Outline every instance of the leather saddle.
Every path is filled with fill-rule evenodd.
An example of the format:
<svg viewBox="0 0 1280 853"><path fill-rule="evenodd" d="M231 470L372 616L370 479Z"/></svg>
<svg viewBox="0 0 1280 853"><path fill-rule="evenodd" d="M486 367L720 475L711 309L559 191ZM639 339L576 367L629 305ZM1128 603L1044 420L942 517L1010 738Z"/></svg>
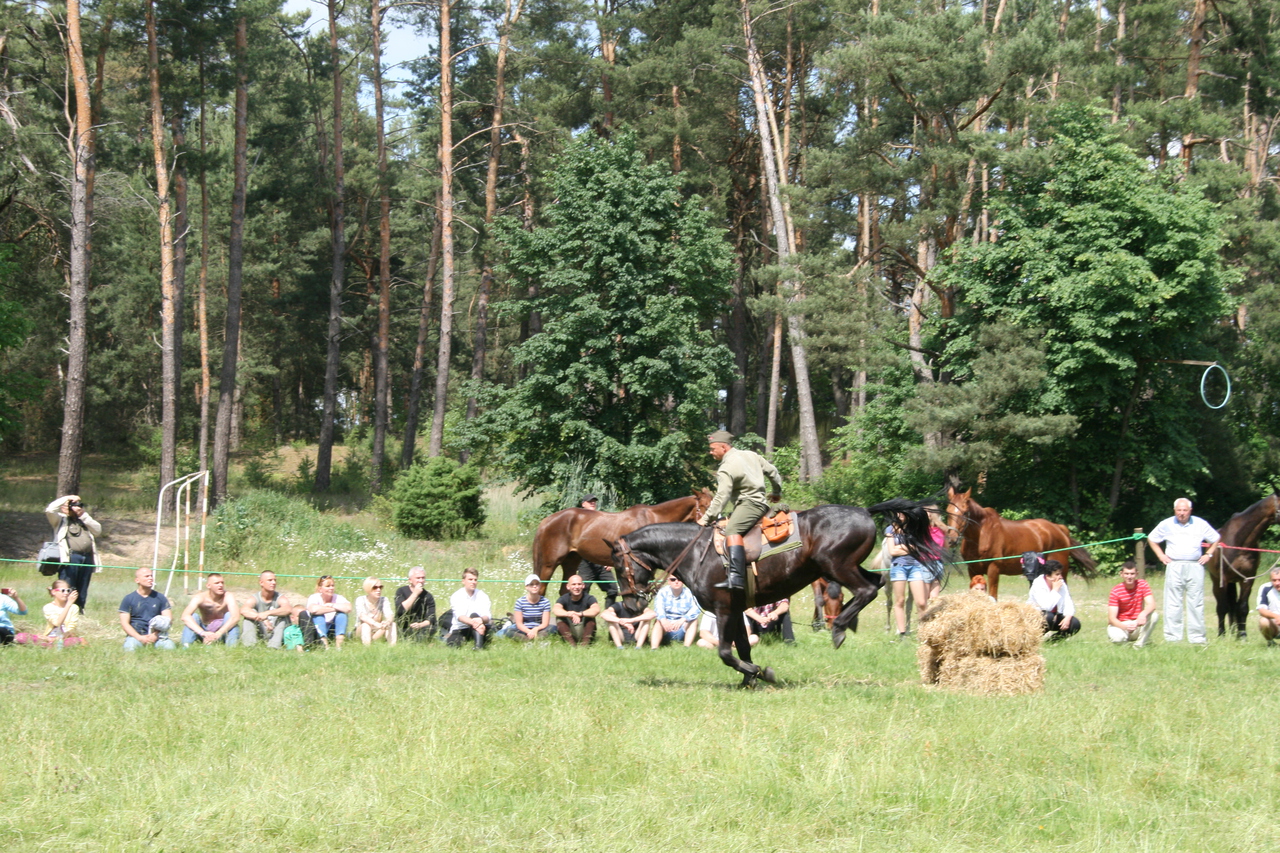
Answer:
<svg viewBox="0 0 1280 853"><path fill-rule="evenodd" d="M795 526L791 516L786 510L780 510L764 518L744 536L744 546L747 563L756 563L760 558L762 553L769 550L776 544L782 543L792 536ZM715 524L713 531L713 541L716 552L727 561L727 547L725 543L726 538L723 531L726 521L722 519Z"/></svg>

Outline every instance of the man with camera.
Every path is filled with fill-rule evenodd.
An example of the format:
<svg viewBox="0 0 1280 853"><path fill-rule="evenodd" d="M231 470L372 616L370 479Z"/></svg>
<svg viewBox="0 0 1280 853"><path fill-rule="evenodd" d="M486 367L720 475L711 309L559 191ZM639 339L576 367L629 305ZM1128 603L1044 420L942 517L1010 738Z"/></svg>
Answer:
<svg viewBox="0 0 1280 853"><path fill-rule="evenodd" d="M45 514L54 531L54 540L57 544L61 563L58 576L78 592L78 602L83 612L87 612L89 600L89 585L95 571L101 571L101 564L97 554L95 536L101 535L101 524L92 518L78 495L68 495L57 498L46 507Z"/></svg>

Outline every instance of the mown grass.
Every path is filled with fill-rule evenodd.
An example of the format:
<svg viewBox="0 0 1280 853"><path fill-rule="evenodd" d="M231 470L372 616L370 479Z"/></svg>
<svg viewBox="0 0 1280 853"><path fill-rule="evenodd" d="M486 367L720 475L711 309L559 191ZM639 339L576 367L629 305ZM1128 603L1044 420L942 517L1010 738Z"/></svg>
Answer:
<svg viewBox="0 0 1280 853"><path fill-rule="evenodd" d="M749 850L1115 850L1253 850L1269 842L1269 784L1276 768L1269 727L1277 653L1254 643L1218 642L1203 650L1162 644L1143 650L1110 647L1096 621L1073 640L1048 649L1048 685L1040 695L1003 700L951 695L917 685L913 647L867 629L836 652L822 635L803 632L796 647L770 645L758 652L783 678L779 687L743 693L711 652L679 648L649 652L501 644L481 654L429 645L296 655L259 649L209 649L126 655L111 641L83 650L6 649L0 687L8 696L0 844L6 850L244 849L412 850L425 849L652 850L658 848Z"/></svg>
<svg viewBox="0 0 1280 853"><path fill-rule="evenodd" d="M300 655L257 648L122 653L114 606L131 587L127 571L107 570L94 581L88 649L0 648L6 731L0 739L0 851L185 851L208 849L379 851L486 849L649 851L664 848L740 851L1027 851L1245 851L1270 845L1270 785L1277 767L1270 722L1280 708L1274 688L1280 649L1219 639L1204 649L1157 642L1143 651L1108 644L1102 614L1110 580L1071 584L1085 627L1079 636L1045 650L1049 674L1042 694L1002 699L952 695L918 685L913 644L890 641L880 598L841 650L807 628L808 594L796 599L798 644L756 650L782 679L779 686L745 693L711 652L681 648L644 651L500 643L481 654L428 643ZM514 498L499 537L451 544L398 541L365 515L348 518L281 508L284 520L263 517L252 546L234 562L211 553L211 569L271 567L313 576L334 563L316 553L386 542L386 563L354 570L393 579L421 561L432 578L457 577L463 565L478 564L499 613L517 597L528 542ZM25 564L0 564L0 585L19 585L33 612L18 625L36 626L44 585ZM1002 587L1006 599L1024 594L1023 581L1010 577ZM442 610L454 583L431 585ZM291 593L309 592L309 579L282 582ZM176 609L184 602L179 583L172 593Z"/></svg>

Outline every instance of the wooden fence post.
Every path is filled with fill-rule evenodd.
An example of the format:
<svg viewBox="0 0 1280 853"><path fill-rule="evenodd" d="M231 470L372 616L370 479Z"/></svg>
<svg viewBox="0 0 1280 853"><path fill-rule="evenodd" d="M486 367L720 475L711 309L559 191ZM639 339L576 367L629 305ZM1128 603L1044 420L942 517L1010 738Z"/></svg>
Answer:
<svg viewBox="0 0 1280 853"><path fill-rule="evenodd" d="M1142 538L1137 539L1135 543L1135 560L1137 571L1137 576L1141 579L1145 578L1146 539L1143 535ZM1134 534L1139 535L1143 534L1142 528L1134 528Z"/></svg>

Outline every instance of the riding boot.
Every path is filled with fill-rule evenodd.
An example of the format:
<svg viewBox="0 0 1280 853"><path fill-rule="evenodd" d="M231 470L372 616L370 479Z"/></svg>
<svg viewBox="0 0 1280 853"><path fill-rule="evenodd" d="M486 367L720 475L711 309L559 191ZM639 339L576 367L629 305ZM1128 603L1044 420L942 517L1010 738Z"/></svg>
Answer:
<svg viewBox="0 0 1280 853"><path fill-rule="evenodd" d="M718 588L734 590L745 590L745 570L746 566L745 547L740 545L728 546L729 564L728 575L725 581L714 585Z"/></svg>

